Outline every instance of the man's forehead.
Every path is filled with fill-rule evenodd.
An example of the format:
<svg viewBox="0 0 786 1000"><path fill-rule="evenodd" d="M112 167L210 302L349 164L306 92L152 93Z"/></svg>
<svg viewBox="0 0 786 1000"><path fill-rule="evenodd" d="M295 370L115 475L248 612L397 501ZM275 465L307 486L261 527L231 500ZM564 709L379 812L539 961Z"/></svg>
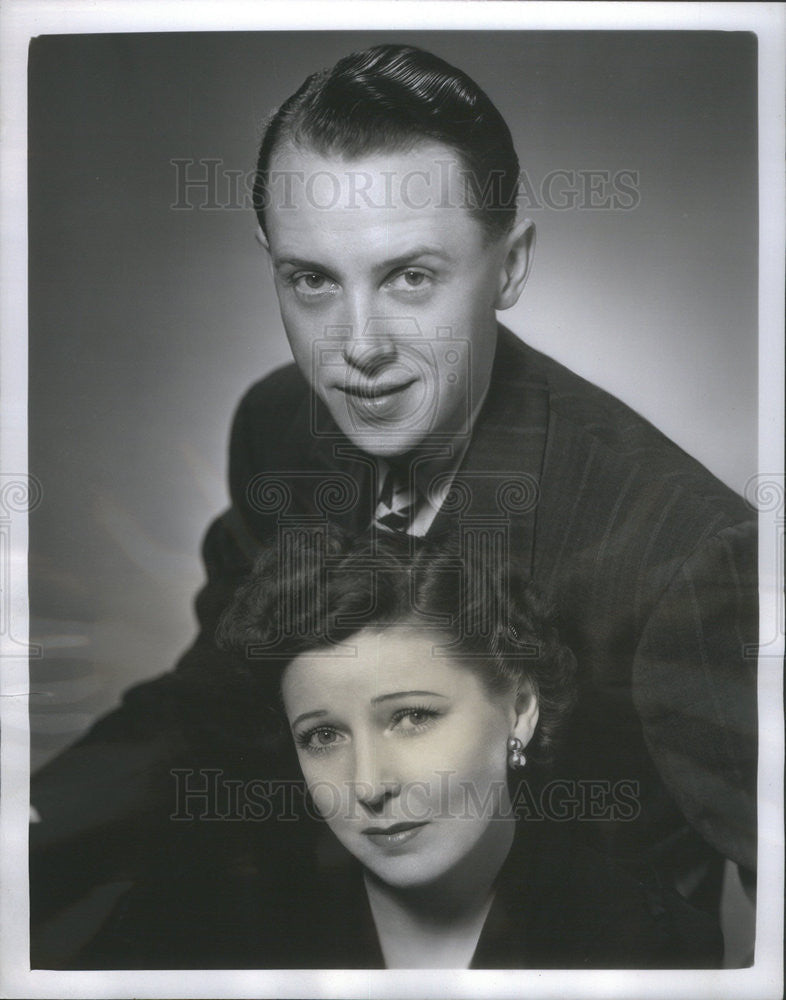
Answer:
<svg viewBox="0 0 786 1000"><path fill-rule="evenodd" d="M376 178L400 179L417 171L426 171L440 177L452 175L463 169L463 160L457 151L447 145L425 138L404 148L396 147L377 149L356 155L346 155L339 152L322 152L308 145L289 141L283 143L275 149L270 162L270 174L291 172L312 179L326 174L332 174L343 183L348 183L352 178L367 173Z"/></svg>
<svg viewBox="0 0 786 1000"><path fill-rule="evenodd" d="M270 167L266 221L272 237L300 244L309 234L340 238L342 233L351 236L359 230L374 232L393 254L409 243L423 243L444 248L458 237L483 239L482 224L467 210L462 162L456 151L437 143L427 142L408 150L379 151L352 158L321 153L312 149L288 144L274 154Z"/></svg>
<svg viewBox="0 0 786 1000"><path fill-rule="evenodd" d="M325 154L309 148L288 144L272 156L268 184L268 211L296 209L323 212L384 210L411 214L438 209L443 212L465 207L464 165L458 154L448 146L429 142L420 144L408 150L382 150L354 157Z"/></svg>

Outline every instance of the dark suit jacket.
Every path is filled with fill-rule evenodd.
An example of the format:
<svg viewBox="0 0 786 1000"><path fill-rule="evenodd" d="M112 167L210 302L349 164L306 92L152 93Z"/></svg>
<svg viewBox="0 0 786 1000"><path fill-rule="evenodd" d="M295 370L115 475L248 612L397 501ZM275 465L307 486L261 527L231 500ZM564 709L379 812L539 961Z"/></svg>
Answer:
<svg viewBox="0 0 786 1000"><path fill-rule="evenodd" d="M638 816L582 803L584 835L631 864L654 863L666 878L679 875L712 849L750 869L756 868L754 782L757 758L755 684L757 613L755 515L738 496L621 402L529 347L501 327L491 385L457 478L454 493L430 531L485 532L527 568L560 608L563 636L578 658L581 693L558 774L583 782L575 794L588 800L605 787L612 799L621 781L634 783ZM46 887L39 902L45 912L74 894L62 861L81 851L98 879L132 864L127 822L153 818L172 801L171 766L215 762L215 746L243 761L253 754L247 695L228 678L212 642L216 622L261 545L302 526L334 521L355 532L371 521L376 494L373 462L342 438L293 365L252 386L237 410L230 445L231 508L211 525L203 545L208 581L197 599L201 634L173 672L129 691L119 709L97 723L82 741L40 772L32 797L44 821L32 830L37 852L33 878Z"/></svg>

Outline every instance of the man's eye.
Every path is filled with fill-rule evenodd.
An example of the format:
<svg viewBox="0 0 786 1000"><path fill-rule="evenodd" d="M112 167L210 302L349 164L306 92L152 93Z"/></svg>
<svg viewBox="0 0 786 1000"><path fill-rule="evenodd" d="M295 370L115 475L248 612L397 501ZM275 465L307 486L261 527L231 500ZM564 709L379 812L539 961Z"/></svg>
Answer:
<svg viewBox="0 0 786 1000"><path fill-rule="evenodd" d="M425 288L431 283L430 275L423 271L415 269L407 269L400 272L390 280L389 287L398 290L410 291Z"/></svg>
<svg viewBox="0 0 786 1000"><path fill-rule="evenodd" d="M317 272L309 272L295 276L292 281L294 288L301 294L305 296L319 294L330 291L335 287L334 283L324 275Z"/></svg>

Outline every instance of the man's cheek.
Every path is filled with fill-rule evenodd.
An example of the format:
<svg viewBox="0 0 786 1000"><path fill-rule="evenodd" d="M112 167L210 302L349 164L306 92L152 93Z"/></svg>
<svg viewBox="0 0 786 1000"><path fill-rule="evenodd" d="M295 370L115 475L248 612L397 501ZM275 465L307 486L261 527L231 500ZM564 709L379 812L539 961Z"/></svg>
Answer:
<svg viewBox="0 0 786 1000"><path fill-rule="evenodd" d="M284 318L284 323L287 337L293 357L297 365L310 384L315 385L318 381L318 373L315 368L315 361L312 346L314 338L301 329L296 328Z"/></svg>

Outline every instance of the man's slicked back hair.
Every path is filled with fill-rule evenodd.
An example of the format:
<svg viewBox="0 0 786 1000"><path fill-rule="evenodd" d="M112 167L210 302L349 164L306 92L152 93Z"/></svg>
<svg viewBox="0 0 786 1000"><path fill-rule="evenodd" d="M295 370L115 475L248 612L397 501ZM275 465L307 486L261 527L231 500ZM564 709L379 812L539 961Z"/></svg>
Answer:
<svg viewBox="0 0 786 1000"><path fill-rule="evenodd" d="M270 197L270 165L275 151L288 142L323 155L352 159L385 151L405 151L429 140L454 149L461 161L466 208L482 223L491 238L507 233L515 223L519 165L508 126L488 96L469 76L431 53L412 46L384 44L345 56L332 68L312 74L269 120L260 147L252 201L261 227L265 231L264 213Z"/></svg>

